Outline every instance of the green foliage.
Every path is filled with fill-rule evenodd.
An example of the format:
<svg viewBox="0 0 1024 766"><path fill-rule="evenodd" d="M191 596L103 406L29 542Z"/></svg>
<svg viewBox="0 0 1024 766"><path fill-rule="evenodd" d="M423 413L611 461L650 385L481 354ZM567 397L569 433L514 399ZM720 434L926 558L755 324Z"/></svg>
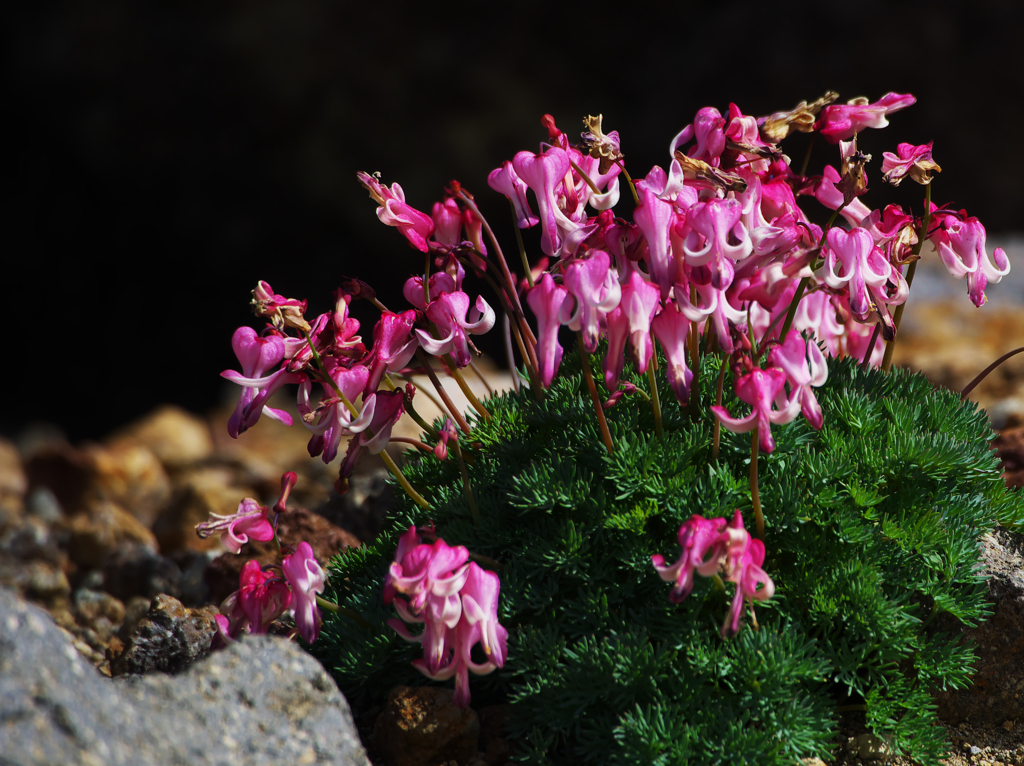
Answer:
<svg viewBox="0 0 1024 766"><path fill-rule="evenodd" d="M445 541L502 562L500 620L509 629L509 654L503 670L470 679L474 706L510 702L519 759L535 764L780 764L815 755L828 758L839 705L864 704L869 726L897 750L934 764L943 751L928 690L966 686L974 658L970 649L927 627L944 611L971 625L986 617L984 584L978 574L979 538L999 521L1008 526L1024 525L1024 502L1005 489L988 443L993 435L982 411L906 372L883 375L846 362L832 362L828 383L818 391L826 425L817 433L802 420L774 429L778 447L760 458L760 491L767 524L765 569L777 585L774 599L757 607L758 629L746 612L740 635L726 642L718 634L732 596L701 577L686 601L674 606L651 563L651 554L677 559L676 530L692 514L728 517L738 507L753 529L749 482L749 436L723 431L719 459L710 461L713 422L705 409L714 395L717 360L707 360L701 375L703 416L695 423L661 382L665 438L655 439L651 409L640 396L629 397L607 413L616 451L609 456L603 446L575 355L566 353L560 376L542 403L527 392L496 396L487 403L494 419L476 423L472 439L462 442L482 523L473 525L456 461L412 454L405 474L433 506L425 512L403 497L387 529L377 540L332 562L327 596L364 616L372 628L330 613L314 649L354 704L380 703L395 684L428 684L410 665L421 647L404 641L384 623L395 615L381 603L381 586L402 531L432 521ZM726 405L736 414L749 409L726 392ZM647 378L626 372L630 382L647 391Z"/></svg>

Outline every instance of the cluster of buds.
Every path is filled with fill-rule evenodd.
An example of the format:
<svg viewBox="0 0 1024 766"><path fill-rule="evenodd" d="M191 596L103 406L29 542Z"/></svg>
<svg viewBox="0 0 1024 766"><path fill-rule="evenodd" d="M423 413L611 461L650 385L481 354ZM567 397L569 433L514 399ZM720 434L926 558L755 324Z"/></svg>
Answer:
<svg viewBox="0 0 1024 766"><path fill-rule="evenodd" d="M391 619L387 623L407 641L422 643L423 657L412 664L431 680L444 680L455 677L455 704L466 708L470 700L468 673L487 674L504 665L507 649L507 630L498 623L497 610L500 584L498 575L468 561L469 555L465 546L450 547L439 537L431 544L425 543L413 525L400 539L395 558L384 586L384 603L393 604L401 619ZM472 661L471 652L475 644L480 644L487 659L482 664ZM404 623L423 623L425 629L418 635L412 635Z"/></svg>
<svg viewBox="0 0 1024 766"><path fill-rule="evenodd" d="M317 595L325 589L325 574L308 543L303 541L284 555L280 564L262 568L257 560L247 561L240 574L239 588L222 603L216 619L218 631L213 640L212 648L219 648L235 640L244 633L266 634L272 623L287 612L293 617L295 626L292 636L298 635L311 644L319 635L322 620L317 603ZM270 509L251 498L242 500L236 514L229 516L212 514L212 520L195 526L197 533L202 539L219 532L224 546L233 553L239 553L243 545L250 540L265 542L275 539L278 515L287 512L287 500L298 478L294 472L287 472L282 476L280 497L273 507L275 515L273 524L269 519Z"/></svg>
<svg viewBox="0 0 1024 766"><path fill-rule="evenodd" d="M753 600L769 600L774 593L774 583L762 568L765 557L765 547L762 541L754 538L746 531L740 511L736 510L733 519L727 524L725 518L706 519L699 515L694 515L679 528L678 539L682 552L675 564L669 566L661 555L652 555L652 562L660 577L675 584L668 598L674 603L683 602L693 589L695 572L705 577L721 576L736 587L730 610L721 628L722 638L731 638L739 632L744 601L750 603L753 616Z"/></svg>

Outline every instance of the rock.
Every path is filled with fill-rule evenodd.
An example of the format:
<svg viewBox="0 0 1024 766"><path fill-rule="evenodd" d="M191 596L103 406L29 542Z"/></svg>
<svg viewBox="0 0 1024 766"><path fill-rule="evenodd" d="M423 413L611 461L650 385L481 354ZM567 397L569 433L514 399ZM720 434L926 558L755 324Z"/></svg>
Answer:
<svg viewBox="0 0 1024 766"><path fill-rule="evenodd" d="M855 738L854 744L858 757L863 760L880 761L889 760L892 756L892 752L888 744L883 740L871 733L866 732L859 735Z"/></svg>
<svg viewBox="0 0 1024 766"><path fill-rule="evenodd" d="M96 500L70 520L69 556L77 565L87 568L101 567L116 551L127 545L139 544L155 552L157 548L157 542L152 532L132 515L111 501L105 500Z"/></svg>
<svg viewBox="0 0 1024 766"><path fill-rule="evenodd" d="M19 520L24 512L24 496L28 490L28 479L23 467L20 455L15 445L6 439L0 438L0 531Z"/></svg>
<svg viewBox="0 0 1024 766"><path fill-rule="evenodd" d="M321 665L291 642L267 637L249 637L216 654L179 676L153 676L114 681L103 678L79 655L65 634L45 613L0 588L0 740L3 744L2 762L28 766L75 764L114 766L192 764L196 766L267 766L280 763L370 766L355 731L347 703Z"/></svg>
<svg viewBox="0 0 1024 766"><path fill-rule="evenodd" d="M163 405L114 434L108 443L111 447L127 443L141 444L149 450L168 468L173 470L204 460L213 453L213 441L207 424L203 419L173 405Z"/></svg>
<svg viewBox="0 0 1024 766"><path fill-rule="evenodd" d="M1024 592L1024 536L998 527L995 533L982 538L983 558L987 572L989 595L994 604L993 616L975 628L968 629L950 620L937 621L939 630L960 632L966 640L973 642L979 659L975 665L974 684L966 689L937 692L935 696L940 718L947 723L967 722L976 726L994 728L1008 718L1024 717Z"/></svg>
<svg viewBox="0 0 1024 766"><path fill-rule="evenodd" d="M212 606L196 609L187 609L175 598L160 594L153 602L149 611L129 638L124 651L112 664L112 675L119 676L129 674L144 674L155 670L167 673L181 672L198 659L209 653L211 641L216 631L215 615L219 612Z"/></svg>
<svg viewBox="0 0 1024 766"><path fill-rule="evenodd" d="M82 510L82 504L86 493L91 483L91 462L85 453L62 441L43 444L27 459L26 472L31 488L45 487L52 491L65 513L72 515Z"/></svg>
<svg viewBox="0 0 1024 766"><path fill-rule="evenodd" d="M153 524L153 531L164 553L171 553L182 550L223 550L219 536L200 539L194 530L197 524L209 521L212 514L230 515L236 512L239 504L245 497L253 494L251 489L234 486L226 483L231 475L221 470L214 469L194 472L188 476L186 480L176 491L172 500Z"/></svg>
<svg viewBox="0 0 1024 766"><path fill-rule="evenodd" d="M0 585L14 590L33 600L48 606L55 606L66 600L71 590L69 582L63 570L49 563L37 560L25 562L5 558L0 561Z"/></svg>
<svg viewBox="0 0 1024 766"><path fill-rule="evenodd" d="M309 543L317 560L326 568L327 562L345 548L359 546L359 540L351 533L333 524L323 517L301 507L290 507L278 519L278 534L282 545L296 546L303 541ZM257 559L261 565L280 563L280 554L274 542L249 541L239 554L225 553L211 562L204 575L205 580L210 589L210 599L218 604L239 587L239 576L245 563L251 559Z"/></svg>
<svg viewBox="0 0 1024 766"><path fill-rule="evenodd" d="M143 545L122 546L106 560L103 570L103 586L105 590L124 602L136 595L151 599L162 593L178 597L182 575L180 568L174 561L154 552L151 547Z"/></svg>
<svg viewBox="0 0 1024 766"><path fill-rule="evenodd" d="M390 694L385 709L378 718L373 734L372 746L385 766L428 766L455 761L460 764L467 763L477 752L480 730L480 724L476 713L470 708L460 709L453 704L453 690L433 687L413 688L399 685Z"/></svg>
<svg viewBox="0 0 1024 766"><path fill-rule="evenodd" d="M1024 426L1005 430L992 442L1002 462L1004 472L1003 476L1008 487L1024 487Z"/></svg>
<svg viewBox="0 0 1024 766"><path fill-rule="evenodd" d="M171 484L163 465L155 454L143 444L131 442L121 442L109 447L91 445L84 450L89 460L90 476L90 491L96 496L110 500L127 511L147 527L151 526L156 517L171 498Z"/></svg>
<svg viewBox="0 0 1024 766"><path fill-rule="evenodd" d="M125 604L125 615L120 628L117 634L117 638L122 642L127 642L135 632L140 622L148 613L151 607L152 603L151 599L140 596L133 596Z"/></svg>
<svg viewBox="0 0 1024 766"><path fill-rule="evenodd" d="M104 592L80 588L74 592L72 599L75 619L78 625L93 631L104 646L108 644L124 620L125 614L125 607L123 603L109 594Z"/></svg>

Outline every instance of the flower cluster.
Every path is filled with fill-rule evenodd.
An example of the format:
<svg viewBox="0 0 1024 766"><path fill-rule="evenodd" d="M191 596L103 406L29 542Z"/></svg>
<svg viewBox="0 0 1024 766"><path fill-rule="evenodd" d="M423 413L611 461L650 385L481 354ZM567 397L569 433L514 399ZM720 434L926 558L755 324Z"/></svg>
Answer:
<svg viewBox="0 0 1024 766"><path fill-rule="evenodd" d="M669 598L674 603L680 603L690 594L694 585L694 572L705 577L721 575L736 587L729 613L721 628L722 638L729 638L738 634L744 601L750 603L753 616L753 600L768 600L774 593L774 583L762 568L765 558L765 547L762 541L754 538L745 530L741 513L736 509L733 519L727 524L724 518L706 519L696 514L680 527L677 537L683 552L675 564L669 566L661 555L652 555L652 562L662 580L675 583Z"/></svg>
<svg viewBox="0 0 1024 766"><path fill-rule="evenodd" d="M216 615L217 631L212 646L218 648L237 639L243 633L266 634L271 624L288 611L295 620L295 633L311 644L318 638L322 621L316 598L325 588L325 573L315 558L310 545L305 540L283 557L280 565L261 568L257 560L249 560L242 568L238 590L230 595L220 606L221 614ZM212 514L212 520L196 525L197 534L203 539L219 531L223 545L234 554L239 553L243 545L250 540L265 542L275 539L278 515L287 512L287 501L298 479L294 471L282 475L280 496L274 506L275 519L272 524L268 519L269 509L250 497L242 500L236 514L229 516Z"/></svg>
<svg viewBox="0 0 1024 766"><path fill-rule="evenodd" d="M560 336L574 331L597 422L608 453L616 449L604 412L632 393L650 400L658 439L662 437L655 344L664 354L666 379L679 404L689 404L694 419L703 414L690 398L701 354L721 357L719 393L730 370L732 390L751 412L736 416L720 400L709 409L715 420L712 460L717 457L720 427L751 435L751 496L758 540L746 532L739 510L731 521L694 516L678 531L683 554L672 567L654 555L657 574L675 584L670 599L681 602L693 588L694 572L737 585L722 637L738 633L744 603L771 598L775 587L765 571L765 522L757 489L757 453L775 450L772 429L802 416L817 430L824 424L815 390L828 380L827 357L850 357L887 369L922 247L930 242L953 277L966 280L970 299L980 308L987 287L1009 273L1009 261L999 247L989 254L985 229L975 217L931 203L932 182L939 171L931 145L900 144L882 157L881 180L895 187L908 178L926 189L920 211L894 204L871 208L865 202L871 157L857 147L859 132L887 127L889 116L915 103L912 95L890 93L873 103L861 97L840 105L834 92L811 103L756 119L731 103L726 113L707 106L669 142L667 164L630 177L618 132L605 132L601 115L587 117L580 141L574 144L548 114L541 121L548 134L537 152L522 150L488 174L488 186L508 199L516 229L539 228L540 258L532 266L518 230L522 272L514 273L471 194L454 180L428 214L411 206L399 184L385 185L378 175L356 174L377 205L378 219L399 231L414 253L402 293L411 308L391 312L368 284L349 278L334 292L334 309L307 321L305 301L279 295L264 281L253 292L253 309L267 324L259 331L240 327L231 340L242 369L221 374L243 388L228 430L236 438L264 415L291 424L291 415L268 402L286 383L298 386L297 411L310 434L309 453L331 463L347 441L336 487L342 492L361 452L379 453L393 476L422 509L430 508L385 450L396 422L407 412L426 433L416 447L442 461L454 451L473 523L481 524L465 463L473 461L473 427L446 395L436 372L454 377L482 421L491 416L460 375L476 353L471 337L492 329L496 313L482 296L467 293L466 277L486 279L506 316L503 328L515 387L527 379L533 397L542 402L564 359ZM456 703L469 703L468 672L489 673L505 662L507 633L497 621L499 576L469 561L468 551L412 527L402 536L383 593L401 617L388 622L404 639L421 643L424 656L413 664L431 679L456 678ZM313 641L320 626L315 594L323 589L323 574L305 542L281 563L281 576L248 563L238 592L224 605L223 637L264 630L290 608L300 634ZM236 514L202 525L201 534L219 533L235 552L246 539L267 540L273 536L266 509L247 499ZM839 153L815 175L794 168L780 143L795 132L820 134ZM424 422L415 411L412 373L427 374L446 407L440 429ZM368 347L348 309L355 298L370 301L381 312ZM649 380L648 390L622 380L627 357ZM602 397L588 360L604 340ZM636 203L631 220L614 215L624 185ZM478 643L488 660L480 665L471 658ZM422 634L412 635L405 623L424 623ZM537 320L531 327L524 304Z"/></svg>
<svg viewBox="0 0 1024 766"><path fill-rule="evenodd" d="M395 558L384 586L384 603L393 604L402 620L392 619L387 623L408 641L422 643L423 657L412 664L430 679L439 680L455 677L455 703L462 708L470 702L468 671L484 676L505 664L507 632L498 622L497 610L500 584L498 575L468 561L469 555L465 546L449 547L440 537L431 544L425 543L413 525L400 539ZM474 663L470 653L475 644L479 644L488 659L483 663ZM404 623L424 623L424 630L418 635L412 635Z"/></svg>

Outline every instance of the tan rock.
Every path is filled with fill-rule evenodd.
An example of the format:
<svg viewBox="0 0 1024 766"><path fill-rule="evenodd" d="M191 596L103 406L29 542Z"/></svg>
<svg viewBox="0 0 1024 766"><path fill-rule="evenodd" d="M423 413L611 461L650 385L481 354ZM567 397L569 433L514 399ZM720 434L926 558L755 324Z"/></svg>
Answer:
<svg viewBox="0 0 1024 766"><path fill-rule="evenodd" d="M23 496L28 490L28 479L23 467L20 455L15 445L7 439L0 438L0 495L9 495Z"/></svg>
<svg viewBox="0 0 1024 766"><path fill-rule="evenodd" d="M69 556L74 563L85 568L99 567L116 549L129 544L140 544L157 551L157 540L151 531L137 519L115 503L108 500L95 500L85 510L75 515L70 522Z"/></svg>
<svg viewBox="0 0 1024 766"><path fill-rule="evenodd" d="M151 451L168 468L175 469L204 460L212 454L214 447L209 428L205 420L175 405L163 405L114 434L109 443L111 447L128 442L142 444Z"/></svg>
<svg viewBox="0 0 1024 766"><path fill-rule="evenodd" d="M222 483L230 476L222 471L212 469L191 474L189 480L179 487L171 501L153 524L153 531L163 553L167 554L180 550L216 550L222 548L219 535L200 540L195 531L195 525L208 521L212 514L229 515L235 513L239 504L245 497L253 494L251 489L232 486Z"/></svg>
<svg viewBox="0 0 1024 766"><path fill-rule="evenodd" d="M171 484L163 465L156 455L146 445L126 441L107 447L92 444L84 450L91 463L91 490L100 496L109 499L128 511L146 526L150 526L171 496Z"/></svg>

